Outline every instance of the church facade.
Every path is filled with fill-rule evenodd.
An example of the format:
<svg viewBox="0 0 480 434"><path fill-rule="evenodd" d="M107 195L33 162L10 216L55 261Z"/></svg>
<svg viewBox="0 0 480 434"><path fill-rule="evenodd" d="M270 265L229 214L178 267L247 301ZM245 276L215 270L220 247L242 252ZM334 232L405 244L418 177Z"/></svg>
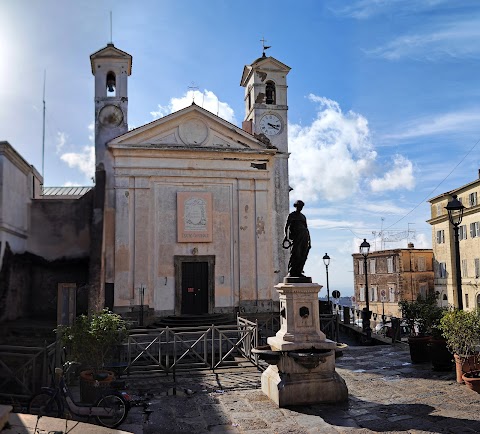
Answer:
<svg viewBox="0 0 480 434"><path fill-rule="evenodd" d="M71 321L76 314L108 307L118 312L134 311L141 305L149 307L157 316L200 315L241 312L265 312L277 309L278 297L274 286L286 276L287 252L281 245L289 204L287 116L287 75L290 68L272 57L263 56L243 68L240 84L245 90L245 116L241 129L195 104L133 130L128 129L128 80L132 72L132 56L110 44L90 56L95 88L94 106L96 175L94 188L44 187L41 175L20 156L8 142L0 142L0 177L2 213L0 228L0 321L26 316L48 317L62 323Z"/></svg>
<svg viewBox="0 0 480 434"><path fill-rule="evenodd" d="M131 309L141 303L154 309L157 315L197 315L219 313L272 311L277 297L274 287L286 274L286 252L281 246L289 199L286 78L290 68L273 58L264 56L244 68L240 83L245 89L245 119L241 129L195 104L136 129L128 130L128 78L132 71L130 55L109 44L91 56L92 72L95 78L96 197L92 232L100 253L91 258L91 304L100 307L104 302L119 311Z"/></svg>

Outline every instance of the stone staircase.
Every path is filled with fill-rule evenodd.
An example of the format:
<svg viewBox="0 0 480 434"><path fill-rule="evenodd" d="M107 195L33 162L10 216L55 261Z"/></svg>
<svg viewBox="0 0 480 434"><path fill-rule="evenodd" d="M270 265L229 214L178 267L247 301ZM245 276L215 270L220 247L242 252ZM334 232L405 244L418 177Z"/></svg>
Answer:
<svg viewBox="0 0 480 434"><path fill-rule="evenodd" d="M136 327L140 326L141 306L139 305L135 305L133 306L120 307L116 307L112 310L116 313L122 316L132 327ZM149 307L148 305L143 305L143 326L145 327L149 326L155 322L156 318L154 309Z"/></svg>
<svg viewBox="0 0 480 434"><path fill-rule="evenodd" d="M169 316L155 319L157 320L151 326L162 328L167 326L171 328L180 327L194 327L216 325L231 325L236 324L235 317L230 314L222 314L189 315Z"/></svg>

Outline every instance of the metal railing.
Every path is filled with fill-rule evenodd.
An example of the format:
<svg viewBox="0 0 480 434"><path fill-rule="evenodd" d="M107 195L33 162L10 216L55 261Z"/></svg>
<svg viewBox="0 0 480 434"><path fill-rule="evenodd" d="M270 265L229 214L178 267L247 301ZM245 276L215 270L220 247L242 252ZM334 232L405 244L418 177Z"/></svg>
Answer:
<svg viewBox="0 0 480 434"><path fill-rule="evenodd" d="M243 318L237 318L237 325L232 325L167 328L159 328L146 331L132 330L129 335L127 341L123 346L122 357L125 365L124 372L131 373L173 372L186 369L218 369L224 367L238 366L238 358L260 368L257 357L251 350L258 345L258 324Z"/></svg>
<svg viewBox="0 0 480 434"><path fill-rule="evenodd" d="M25 400L33 394L39 391L41 387L49 384L56 362L57 354L55 342L43 347L32 347L5 345L0 345L0 398L4 401Z"/></svg>
<svg viewBox="0 0 480 434"><path fill-rule="evenodd" d="M392 343L401 342L403 337L405 339L408 332L405 326L401 325L403 319L387 315L383 318L381 314L373 313L370 323L370 327L372 328L372 333L392 340ZM339 317L339 321L344 324L362 329L362 310L351 306L334 305L334 308Z"/></svg>

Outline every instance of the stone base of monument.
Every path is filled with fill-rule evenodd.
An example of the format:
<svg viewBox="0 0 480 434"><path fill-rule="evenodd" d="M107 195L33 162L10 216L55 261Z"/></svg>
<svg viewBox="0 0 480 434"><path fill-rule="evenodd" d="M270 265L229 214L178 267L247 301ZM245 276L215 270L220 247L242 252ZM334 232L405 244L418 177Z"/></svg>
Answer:
<svg viewBox="0 0 480 434"><path fill-rule="evenodd" d="M261 379L262 391L274 402L280 407L321 403L335 403L344 401L348 399L348 390L344 380L335 371L335 350L327 350L324 354L312 351L287 352L282 355L277 365L270 365L262 375Z"/></svg>
<svg viewBox="0 0 480 434"><path fill-rule="evenodd" d="M348 400L348 390L344 380L335 372L335 353L336 343L327 339L320 329L318 301L318 293L322 286L314 283L289 283L286 278L283 284L276 285L280 300L280 316L281 327L275 336L267 339L270 351L257 349L261 359L261 351L268 354L268 358L263 359L271 364L262 375L261 379L263 392L280 407L321 403L333 403Z"/></svg>

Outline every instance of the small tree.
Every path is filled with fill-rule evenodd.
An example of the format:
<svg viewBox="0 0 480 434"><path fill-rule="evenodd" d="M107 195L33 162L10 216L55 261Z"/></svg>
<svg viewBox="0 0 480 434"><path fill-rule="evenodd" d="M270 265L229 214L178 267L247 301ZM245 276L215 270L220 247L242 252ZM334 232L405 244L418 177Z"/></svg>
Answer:
<svg viewBox="0 0 480 434"><path fill-rule="evenodd" d="M432 334L435 327L438 327L440 319L443 315L444 309L438 307L435 296L434 294L430 294L424 299L419 295L416 300L412 301L404 300L398 302L402 312L402 318L406 321L410 331L410 336L423 336Z"/></svg>
<svg viewBox="0 0 480 434"><path fill-rule="evenodd" d="M478 354L477 347L480 342L480 311L467 311L454 309L447 312L441 319L439 327L441 329L443 337L446 339L448 349L452 354L456 354L460 358L462 365L474 355L478 360Z"/></svg>
<svg viewBox="0 0 480 434"><path fill-rule="evenodd" d="M86 368L90 368L97 372L109 361L116 346L124 340L127 330L125 321L118 315L111 312L106 309L88 316L82 315L76 318L75 323L71 326L61 326L56 330L61 336L63 342L69 351L69 358L79 362Z"/></svg>

